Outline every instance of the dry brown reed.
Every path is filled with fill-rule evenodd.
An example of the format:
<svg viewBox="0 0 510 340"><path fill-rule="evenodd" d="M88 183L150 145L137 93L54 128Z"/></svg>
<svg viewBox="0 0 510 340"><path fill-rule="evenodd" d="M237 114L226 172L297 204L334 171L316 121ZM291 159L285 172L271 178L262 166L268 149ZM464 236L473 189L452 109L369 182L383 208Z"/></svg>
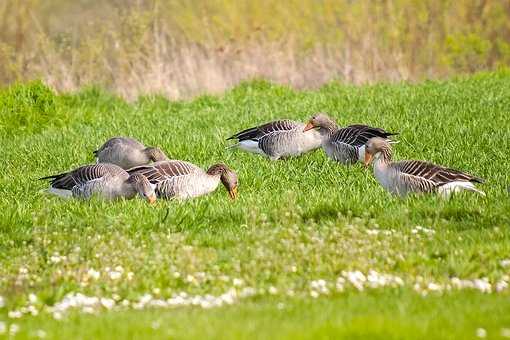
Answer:
<svg viewBox="0 0 510 340"><path fill-rule="evenodd" d="M3 0L0 5L0 83L7 84L39 77L58 91L76 90L91 84L103 86L129 99L135 99L139 94L158 93L173 98L183 98L202 93L219 93L249 78L262 78L300 88L315 88L333 79L356 84L383 81L411 81L427 78L434 78L495 68L510 64L510 2L501 0L418 1L408 0L353 1L345 0L258 1L240 0L183 1L173 0L135 0L81 1Z"/></svg>

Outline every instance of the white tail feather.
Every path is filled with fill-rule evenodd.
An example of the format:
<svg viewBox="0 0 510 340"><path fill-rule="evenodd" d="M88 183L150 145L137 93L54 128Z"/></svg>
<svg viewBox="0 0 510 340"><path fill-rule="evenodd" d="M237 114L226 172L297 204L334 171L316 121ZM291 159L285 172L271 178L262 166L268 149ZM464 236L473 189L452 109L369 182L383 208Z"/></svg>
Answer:
<svg viewBox="0 0 510 340"><path fill-rule="evenodd" d="M460 181L455 181L441 186L439 189L440 194L445 197L449 197L452 193L455 193L460 192L464 190L468 191L475 192L483 196L487 195L482 191L476 188L474 184L472 182Z"/></svg>

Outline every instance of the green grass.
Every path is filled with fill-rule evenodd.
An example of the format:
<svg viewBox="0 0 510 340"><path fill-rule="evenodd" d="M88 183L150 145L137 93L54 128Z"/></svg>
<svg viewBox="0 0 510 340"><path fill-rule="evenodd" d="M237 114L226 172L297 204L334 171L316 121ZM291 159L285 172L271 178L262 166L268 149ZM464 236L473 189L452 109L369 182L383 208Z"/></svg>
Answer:
<svg viewBox="0 0 510 340"><path fill-rule="evenodd" d="M496 338L510 326L509 288L496 293L496 283L509 282L510 268L503 261L510 258L510 166L506 155L510 147L510 72L498 72L440 82L355 87L332 83L315 92L300 92L259 81L244 83L220 97L204 96L188 102L170 102L160 97L148 97L129 104L94 87L75 94L56 95L37 82L0 90L0 132L3 165L0 180L0 293L6 304L0 311L0 322L19 325L19 338L34 337L40 329L50 338L111 338L114 333L124 338L157 337L272 338L475 338L477 328L485 329L489 338ZM431 196L396 198L386 193L363 166L344 167L332 162L320 151L285 161L272 162L259 156L225 149L225 138L239 130L277 117L305 120L316 111L328 111L340 124L365 123L401 133L394 157L424 159L465 170L486 179L486 198L468 193L446 200ZM125 134L166 150L172 158L188 160L205 168L221 160L239 172L239 200L231 202L222 187L209 196L185 202L159 201L154 207L141 200L110 202L95 200L89 202L67 201L46 194L37 178L93 162L92 151L109 137ZM182 292L192 295L220 295L234 288L239 293L253 287L253 296L235 299L233 305L210 309L192 307L96 310L94 316L75 310L63 315L63 320L54 320L48 309L70 292L134 302L147 292L160 299ZM371 270L401 278L403 286L359 290L345 282L339 292L336 287L337 278L357 270L366 274ZM470 280L485 278L493 285L490 293L452 287L452 277ZM19 310L33 304L39 315L10 319L7 312ZM311 286L319 278L325 281L327 292ZM109 272L119 265L120 279L111 278ZM86 274L92 268L101 273L97 280ZM445 288L440 292L433 292L430 283ZM416 226L423 226L435 232L417 231ZM29 302L29 294L36 294L37 301Z"/></svg>

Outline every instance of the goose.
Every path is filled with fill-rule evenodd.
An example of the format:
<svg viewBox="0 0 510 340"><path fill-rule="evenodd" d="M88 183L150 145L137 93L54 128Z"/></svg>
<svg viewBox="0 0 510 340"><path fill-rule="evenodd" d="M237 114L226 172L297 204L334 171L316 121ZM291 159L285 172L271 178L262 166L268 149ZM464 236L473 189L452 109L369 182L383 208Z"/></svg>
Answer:
<svg viewBox="0 0 510 340"><path fill-rule="evenodd" d="M146 147L141 143L133 138L125 137L114 137L105 142L101 147L93 152L97 159L97 163L108 163L115 164L124 169L128 169L136 166L143 165L153 162L167 160L168 158L163 151L158 148L152 147Z"/></svg>
<svg viewBox="0 0 510 340"><path fill-rule="evenodd" d="M216 164L212 166L206 171L191 163L179 160L171 160L157 162L147 165L132 168L127 171L131 174L140 174L147 178L155 188L156 195L160 198L169 199L173 198L182 199L186 199L200 196L208 194L214 191L218 186L221 181L229 193L230 198L235 199L237 196L237 191L238 181L236 173L224 164Z"/></svg>
<svg viewBox="0 0 510 340"><path fill-rule="evenodd" d="M290 120L277 120L241 131L228 138L227 140L237 139L237 143L229 147L237 147L242 150L267 156L272 160L300 155L320 147L322 140L321 135L316 131L312 131L305 133L303 130L306 124Z"/></svg>
<svg viewBox="0 0 510 340"><path fill-rule="evenodd" d="M90 199L94 194L109 200L121 198L131 199L137 194L151 203L156 202L156 197L154 189L148 180L143 176L139 174L134 174L130 175L127 171L118 166L113 164L101 163L102 164L86 165L68 172L43 177L39 180L50 180L50 187L48 191L53 194L63 197L71 197L85 199Z"/></svg>
<svg viewBox="0 0 510 340"><path fill-rule="evenodd" d="M407 160L396 162L392 162L392 149L389 141L382 138L372 138L367 142L365 156L365 166L369 166L373 162L374 175L379 183L387 190L392 193L401 196L405 196L409 193L425 193L436 192L447 198L450 194L464 190L473 191L485 196L484 192L477 189L474 183L484 183L483 179L471 175L462 171L448 168L428 162L416 160Z"/></svg>
<svg viewBox="0 0 510 340"><path fill-rule="evenodd" d="M365 125L356 124L341 128L337 126L336 122L324 113L318 113L311 118L303 131L317 129L322 135L322 147L330 159L348 165L353 164L359 161L363 163L366 143L371 137L381 137L386 138L398 134L385 131L380 128L376 128Z"/></svg>

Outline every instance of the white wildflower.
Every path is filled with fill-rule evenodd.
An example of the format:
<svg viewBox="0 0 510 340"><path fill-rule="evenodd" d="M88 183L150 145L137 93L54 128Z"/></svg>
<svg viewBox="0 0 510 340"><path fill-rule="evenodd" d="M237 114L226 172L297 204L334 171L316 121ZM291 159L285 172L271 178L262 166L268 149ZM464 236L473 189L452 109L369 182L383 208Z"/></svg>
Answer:
<svg viewBox="0 0 510 340"><path fill-rule="evenodd" d="M244 281L242 279L234 278L233 281L232 280L234 286L238 287L243 285L244 283Z"/></svg>
<svg viewBox="0 0 510 340"><path fill-rule="evenodd" d="M443 289L444 288L440 285L433 282L431 282L427 285L427 289L431 291L442 291Z"/></svg>
<svg viewBox="0 0 510 340"><path fill-rule="evenodd" d="M91 278L95 279L95 280L99 279L100 275L100 272L95 270L94 268L90 268L87 273L87 275Z"/></svg>
<svg viewBox="0 0 510 340"><path fill-rule="evenodd" d="M510 338L510 328L502 328L500 332L501 336L506 338Z"/></svg>
<svg viewBox="0 0 510 340"><path fill-rule="evenodd" d="M500 265L503 267L507 267L510 266L510 259L504 259L500 261Z"/></svg>
<svg viewBox="0 0 510 340"><path fill-rule="evenodd" d="M60 263L62 259L61 258L57 253L56 255L52 255L50 258L50 260L51 262L56 264Z"/></svg>
<svg viewBox="0 0 510 340"><path fill-rule="evenodd" d="M272 286L270 286L268 290L269 294L274 295L278 293L278 289L276 287Z"/></svg>
<svg viewBox="0 0 510 340"><path fill-rule="evenodd" d="M27 308L27 312L31 314L33 316L37 316L39 313L37 309L33 305L29 305Z"/></svg>
<svg viewBox="0 0 510 340"><path fill-rule="evenodd" d="M501 280L497 282L495 286L495 290L498 292L500 292L508 288L508 282L504 280Z"/></svg>
<svg viewBox="0 0 510 340"><path fill-rule="evenodd" d="M310 296L313 298L317 298L319 297L319 293L315 291L312 290L310 293Z"/></svg>
<svg viewBox="0 0 510 340"><path fill-rule="evenodd" d="M19 326L16 324L11 324L9 330L10 335L15 335L19 330Z"/></svg>
<svg viewBox="0 0 510 340"><path fill-rule="evenodd" d="M7 331L7 327L5 322L1 321L0 322L0 335L3 334Z"/></svg>
<svg viewBox="0 0 510 340"><path fill-rule="evenodd" d="M254 288L250 287L246 287L242 289L239 295L243 298L248 297L255 295L257 291Z"/></svg>
<svg viewBox="0 0 510 340"><path fill-rule="evenodd" d="M127 280L130 281L133 279L134 275L134 273L132 272L128 272L127 275Z"/></svg>
<svg viewBox="0 0 510 340"><path fill-rule="evenodd" d="M486 331L484 328L477 328L476 331L476 336L480 338L485 338L487 336L487 332Z"/></svg>
<svg viewBox="0 0 510 340"><path fill-rule="evenodd" d="M33 304L37 302L37 296L35 294L31 293L28 296L28 300Z"/></svg>
<svg viewBox="0 0 510 340"><path fill-rule="evenodd" d="M8 313L8 317L13 319L17 318L21 318L22 316L22 315L21 311L15 310L13 311L9 311Z"/></svg>
<svg viewBox="0 0 510 340"><path fill-rule="evenodd" d="M0 297L0 308L3 308L5 305L5 300L1 295Z"/></svg>
<svg viewBox="0 0 510 340"><path fill-rule="evenodd" d="M482 292L486 293L490 293L492 288L487 278L484 278L480 279L476 279L473 281L474 285L475 288Z"/></svg>
<svg viewBox="0 0 510 340"><path fill-rule="evenodd" d="M86 306L82 308L82 312L86 314L94 314L95 311L93 307L89 306Z"/></svg>
<svg viewBox="0 0 510 340"><path fill-rule="evenodd" d="M366 282L366 278L364 274L359 271L351 271L347 272L342 272L342 273L347 279L357 290L362 291L364 290L364 283Z"/></svg>
<svg viewBox="0 0 510 340"><path fill-rule="evenodd" d="M38 338L41 338L42 339L46 337L46 332L43 330L38 330L35 332L35 336Z"/></svg>
<svg viewBox="0 0 510 340"><path fill-rule="evenodd" d="M121 272L115 271L110 271L109 274L110 279L115 280L117 280L121 278L122 274Z"/></svg>
<svg viewBox="0 0 510 340"><path fill-rule="evenodd" d="M113 299L105 298L101 298L100 301L102 306L106 308L107 309L112 309L115 305L115 301Z"/></svg>

